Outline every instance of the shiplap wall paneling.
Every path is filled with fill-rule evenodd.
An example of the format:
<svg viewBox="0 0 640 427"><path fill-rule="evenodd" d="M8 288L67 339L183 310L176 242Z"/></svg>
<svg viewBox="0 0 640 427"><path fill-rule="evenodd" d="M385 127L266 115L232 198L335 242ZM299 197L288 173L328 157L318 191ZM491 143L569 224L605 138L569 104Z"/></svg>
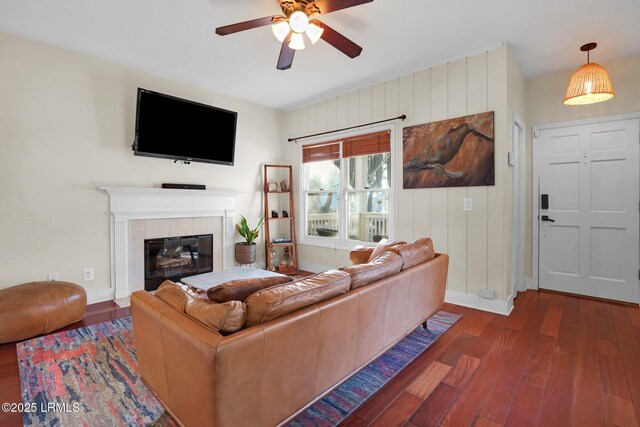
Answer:
<svg viewBox="0 0 640 427"><path fill-rule="evenodd" d="M467 262L467 212L463 210L464 200L467 195L467 187L452 187L447 189L448 193L448 252L450 256L449 283L449 289L462 292L466 292ZM453 118L466 115L466 59L463 59L447 64L447 118Z"/></svg>
<svg viewBox="0 0 640 427"><path fill-rule="evenodd" d="M414 241L414 190L405 190L402 185L403 177L403 172L402 167L403 161L402 157L403 153L402 144L402 128L410 125L414 123L413 119L414 87L413 75L403 76L399 81L398 94L399 109L393 112L389 111L390 117L405 114L407 117L404 122L399 122L394 153L395 157L395 165L394 177L397 182L396 200L395 213L396 211L397 237L402 240L409 241Z"/></svg>
<svg viewBox="0 0 640 427"><path fill-rule="evenodd" d="M324 102L325 106L326 114L325 129L322 131L327 131L338 128L338 119L337 121L338 113L338 99L334 97Z"/></svg>
<svg viewBox="0 0 640 427"><path fill-rule="evenodd" d="M436 188L428 190L431 192L430 215L430 224L431 236L438 251L448 254L448 192L447 188ZM447 105L448 89L447 91L448 78L447 65L444 64L431 69L431 86L430 97L431 121L443 120L447 118Z"/></svg>
<svg viewBox="0 0 640 427"><path fill-rule="evenodd" d="M510 219L509 171L506 164L508 120L506 88L506 47L441 65L336 97L287 113L286 120L288 130L297 134L314 133L381 120L403 114L407 114L407 121L396 123L396 136L394 142L394 168L392 184L396 193L396 205L394 211L397 226L396 238L411 240L424 236L432 236L437 251L450 254L451 259L448 284L450 290L475 294L482 288L489 287L496 289L497 298L506 299L509 262L505 238ZM403 190L402 185L402 129L408 126L495 110L496 187L445 188ZM348 263L348 251L331 248L301 246L301 260L306 263L336 267ZM464 197L473 198L473 211L463 211ZM297 165L297 155L288 157Z"/></svg>
<svg viewBox="0 0 640 427"><path fill-rule="evenodd" d="M368 123L372 121L372 87L368 87L362 89L358 91L359 101L359 124Z"/></svg>
<svg viewBox="0 0 640 427"><path fill-rule="evenodd" d="M428 69L414 74L413 85L414 89L413 104L413 118L411 125L427 123L431 121L431 114L430 110L431 98L430 69ZM413 192L413 216L412 220L413 224L413 237L417 238L425 236L431 236L431 191L427 189L415 189ZM440 251L439 246L435 249Z"/></svg>
<svg viewBox="0 0 640 427"><path fill-rule="evenodd" d="M468 196L473 200L473 210L468 212L467 217L467 292L477 292L481 289L487 287L488 257L487 253L488 247L488 187L469 187ZM488 111L487 90L488 86L487 65L488 54L484 53L467 59L467 114L475 114Z"/></svg>
<svg viewBox="0 0 640 427"><path fill-rule="evenodd" d="M373 86L372 89L372 107L371 105L372 113L372 121L379 121L385 119L385 83L381 83Z"/></svg>
<svg viewBox="0 0 640 427"><path fill-rule="evenodd" d="M506 299L506 274L503 270L504 259L507 255L505 251L504 226L505 222L506 173L507 169L506 155L507 151L507 104L506 83L507 79L506 48L488 52L488 109L495 112L495 186L488 187L488 245L487 249L488 255L488 287L495 289L497 298Z"/></svg>
<svg viewBox="0 0 640 427"><path fill-rule="evenodd" d="M360 102L359 91L355 91L357 92L352 92L348 94L348 126L355 126L363 123L359 121L360 115Z"/></svg>
<svg viewBox="0 0 640 427"><path fill-rule="evenodd" d="M307 129L305 133L314 134L319 132L318 113L320 104L314 104L306 107L307 117Z"/></svg>

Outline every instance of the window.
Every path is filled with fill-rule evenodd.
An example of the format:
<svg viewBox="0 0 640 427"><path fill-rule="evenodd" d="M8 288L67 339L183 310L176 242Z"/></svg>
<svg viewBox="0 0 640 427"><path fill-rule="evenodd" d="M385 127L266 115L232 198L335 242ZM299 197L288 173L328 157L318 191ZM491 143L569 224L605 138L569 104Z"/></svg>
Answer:
<svg viewBox="0 0 640 427"><path fill-rule="evenodd" d="M339 140L306 145L302 146L303 208L304 218L302 234L305 243L335 246L351 246L364 242L376 242L383 238L389 237L391 233L390 218L392 196L390 198L392 169L391 163L390 130L353 136Z"/></svg>

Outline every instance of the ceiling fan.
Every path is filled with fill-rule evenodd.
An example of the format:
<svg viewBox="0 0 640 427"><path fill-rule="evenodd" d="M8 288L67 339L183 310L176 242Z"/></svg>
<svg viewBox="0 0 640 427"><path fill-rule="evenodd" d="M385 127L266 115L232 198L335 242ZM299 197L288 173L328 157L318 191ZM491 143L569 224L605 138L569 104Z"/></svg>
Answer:
<svg viewBox="0 0 640 427"><path fill-rule="evenodd" d="M290 68L293 62L295 51L305 48L303 33L306 33L313 45L320 39L322 39L351 58L357 57L362 52L362 48L341 34L317 19L321 15L363 4L373 2L373 0L277 0L284 15L274 15L216 28L216 34L223 36L263 26L271 25L273 33L282 44L277 66L277 70L286 70Z"/></svg>

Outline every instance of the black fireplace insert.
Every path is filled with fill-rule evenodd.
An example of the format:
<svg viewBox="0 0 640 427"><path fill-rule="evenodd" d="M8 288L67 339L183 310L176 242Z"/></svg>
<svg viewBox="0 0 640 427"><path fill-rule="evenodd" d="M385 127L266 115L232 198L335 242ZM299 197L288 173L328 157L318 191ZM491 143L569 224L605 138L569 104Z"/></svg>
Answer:
<svg viewBox="0 0 640 427"><path fill-rule="evenodd" d="M144 240L145 268L145 290L150 291L156 290L164 280L178 281L185 277L213 271L213 234L199 235L148 239Z"/></svg>

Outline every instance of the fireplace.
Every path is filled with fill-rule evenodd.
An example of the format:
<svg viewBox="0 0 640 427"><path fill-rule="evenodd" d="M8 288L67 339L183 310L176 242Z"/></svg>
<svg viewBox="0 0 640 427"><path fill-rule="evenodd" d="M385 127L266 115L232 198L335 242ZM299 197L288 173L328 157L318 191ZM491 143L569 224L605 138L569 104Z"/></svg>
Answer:
<svg viewBox="0 0 640 427"><path fill-rule="evenodd" d="M178 281L184 277L213 271L213 234L198 235L144 239L144 275L145 281L144 286L145 290L150 291L156 290L164 280L169 279L173 281Z"/></svg>
<svg viewBox="0 0 640 427"><path fill-rule="evenodd" d="M234 223L237 192L227 190L191 190L150 188L100 187L109 194L111 269L111 288L104 291L108 298L124 298L130 296L132 291L145 289L145 269L144 240L173 236L213 235L213 271L221 271L234 268L234 249L236 234Z"/></svg>

